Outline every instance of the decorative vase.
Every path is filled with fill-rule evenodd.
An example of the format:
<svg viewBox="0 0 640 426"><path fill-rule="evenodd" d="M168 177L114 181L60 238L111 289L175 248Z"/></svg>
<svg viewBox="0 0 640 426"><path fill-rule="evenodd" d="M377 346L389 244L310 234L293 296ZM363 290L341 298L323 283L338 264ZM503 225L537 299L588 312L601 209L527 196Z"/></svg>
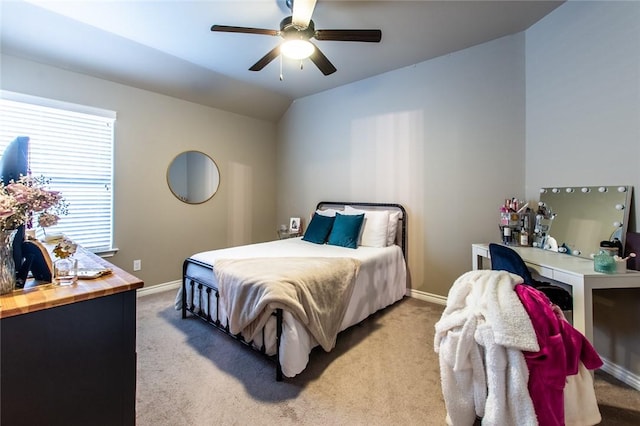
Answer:
<svg viewBox="0 0 640 426"><path fill-rule="evenodd" d="M56 260L53 264L53 279L56 284L61 285L68 285L75 284L77 280L77 259L75 259L71 256Z"/></svg>
<svg viewBox="0 0 640 426"><path fill-rule="evenodd" d="M17 230L5 230L0 232L0 294L6 294L11 292L15 289L16 279L15 263L13 257L13 244L15 233L16 235Z"/></svg>
<svg viewBox="0 0 640 426"><path fill-rule="evenodd" d="M599 254L594 256L594 271L598 272L611 274L616 273L617 268L615 259L608 251L604 250L600 250Z"/></svg>

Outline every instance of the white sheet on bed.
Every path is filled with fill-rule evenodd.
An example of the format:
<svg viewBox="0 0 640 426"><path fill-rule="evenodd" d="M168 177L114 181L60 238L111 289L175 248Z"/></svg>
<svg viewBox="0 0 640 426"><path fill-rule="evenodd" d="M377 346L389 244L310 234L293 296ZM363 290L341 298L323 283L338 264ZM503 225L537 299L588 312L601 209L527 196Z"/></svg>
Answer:
<svg viewBox="0 0 640 426"><path fill-rule="evenodd" d="M381 248L367 247L360 247L353 249L329 245L320 245L303 241L301 237L203 252L195 254L191 258L213 266L216 259L238 259L260 257L349 257L357 259L362 262L349 305L341 326L340 331L360 322L371 314L401 299L406 294L406 267L401 248L396 245ZM318 344L301 323L295 320L292 315L285 311L283 317L283 331L280 358L283 374L288 377L292 377L302 372L308 363L310 351ZM267 353L275 354L275 326L272 321L266 326ZM181 309L181 288L176 298L176 309ZM209 279L215 281L215 275L212 271ZM221 319L226 316L220 308Z"/></svg>

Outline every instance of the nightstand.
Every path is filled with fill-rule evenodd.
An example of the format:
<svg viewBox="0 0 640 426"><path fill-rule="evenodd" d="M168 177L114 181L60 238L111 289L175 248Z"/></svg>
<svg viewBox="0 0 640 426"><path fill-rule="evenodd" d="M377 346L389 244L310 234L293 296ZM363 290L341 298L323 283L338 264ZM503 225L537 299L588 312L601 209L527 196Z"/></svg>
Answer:
<svg viewBox="0 0 640 426"><path fill-rule="evenodd" d="M283 239L294 238L300 236L301 236L300 232L298 231L280 230L277 231L279 239Z"/></svg>

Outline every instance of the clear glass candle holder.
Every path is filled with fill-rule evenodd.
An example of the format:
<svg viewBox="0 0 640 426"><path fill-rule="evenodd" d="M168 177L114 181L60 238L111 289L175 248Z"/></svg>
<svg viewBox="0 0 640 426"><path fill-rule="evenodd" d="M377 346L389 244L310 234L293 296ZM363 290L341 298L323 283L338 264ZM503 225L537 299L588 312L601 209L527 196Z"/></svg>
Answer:
<svg viewBox="0 0 640 426"><path fill-rule="evenodd" d="M68 258L60 259L56 260L53 265L53 282L58 285L71 285L77 283L78 269L78 264L77 260L72 257L66 257Z"/></svg>

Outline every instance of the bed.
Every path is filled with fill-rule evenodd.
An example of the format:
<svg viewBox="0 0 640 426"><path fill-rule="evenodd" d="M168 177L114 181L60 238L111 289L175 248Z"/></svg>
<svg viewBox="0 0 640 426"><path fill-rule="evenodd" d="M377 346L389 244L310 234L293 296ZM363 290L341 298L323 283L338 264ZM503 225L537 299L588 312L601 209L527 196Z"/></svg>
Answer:
<svg viewBox="0 0 640 426"><path fill-rule="evenodd" d="M281 381L284 376L293 377L305 370L312 349L318 345L328 352L333 347L337 333L360 322L372 314L400 300L405 296L407 284L406 260L407 256L407 218L405 209L400 204L324 201L319 203L303 236L197 253L184 260L182 286L176 295L175 308L182 311L182 318L196 316L274 361L276 365L276 380ZM317 271L332 270L313 275L322 288L336 285L335 290L315 290L309 285L313 294L309 303L302 303L305 308L315 304L313 296L333 311L320 313L325 316L317 321L309 321L319 315L302 313L297 304L277 303L281 299L270 299L264 303L260 316L252 317L250 325L238 326L238 317L244 319L246 311L254 311L246 307L256 300L251 291L258 292L264 300L264 291L254 289L265 282L282 278L288 286L276 284L278 288L289 288L289 281L306 281L293 273L301 268L301 274L310 274L305 270L317 267ZM332 238L341 222L357 220L357 216L364 216L356 241L345 244L335 240L323 243L312 235L320 223L333 214L334 219L327 238ZM278 269L274 278L262 279L265 268ZM307 293L306 287L291 291L299 295ZM341 276L344 283L332 283ZM345 300L332 301L324 297L332 297ZM343 267L353 274L340 272ZM322 274L331 274L333 270L333 276L326 278ZM237 299L240 293L246 299Z"/></svg>

